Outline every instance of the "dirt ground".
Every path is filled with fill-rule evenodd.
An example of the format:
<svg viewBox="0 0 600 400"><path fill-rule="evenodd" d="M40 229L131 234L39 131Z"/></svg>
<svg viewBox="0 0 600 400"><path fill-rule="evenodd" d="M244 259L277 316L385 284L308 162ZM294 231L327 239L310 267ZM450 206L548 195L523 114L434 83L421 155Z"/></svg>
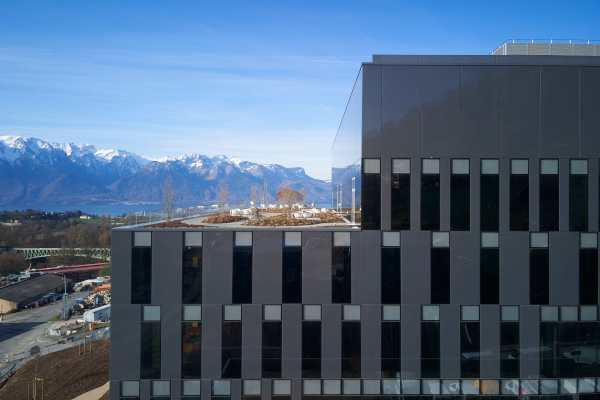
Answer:
<svg viewBox="0 0 600 400"><path fill-rule="evenodd" d="M109 358L110 338L98 341L92 342L92 353L79 356L77 346L72 348L39 357L25 364L7 383L0 391L0 399L20 400L28 398L28 383L30 392L29 398L31 398L31 386L36 373L36 363L37 365L37 377L43 379L43 399L69 400L105 384L109 379ZM41 398L40 393L38 388L38 398Z"/></svg>

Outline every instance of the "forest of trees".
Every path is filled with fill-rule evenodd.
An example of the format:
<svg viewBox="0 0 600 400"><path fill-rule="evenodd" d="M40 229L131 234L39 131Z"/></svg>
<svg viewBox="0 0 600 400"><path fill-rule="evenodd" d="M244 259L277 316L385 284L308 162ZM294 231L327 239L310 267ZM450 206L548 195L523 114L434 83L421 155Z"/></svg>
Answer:
<svg viewBox="0 0 600 400"><path fill-rule="evenodd" d="M48 214L41 212L25 212L16 214L4 212L0 212L0 221L5 223L9 220L19 220L19 225L0 224L0 246L15 247L34 246L52 246L61 247L61 255L27 261L20 255L9 251L0 252L0 275L25 269L31 263L36 267L83 264L101 262L102 260L91 257L92 248L110 248L111 240L110 228L111 230L110 216L101 216L99 222L83 222L74 218L80 216L82 212L70 212L66 214ZM75 248L90 249L88 255L80 256L75 256Z"/></svg>

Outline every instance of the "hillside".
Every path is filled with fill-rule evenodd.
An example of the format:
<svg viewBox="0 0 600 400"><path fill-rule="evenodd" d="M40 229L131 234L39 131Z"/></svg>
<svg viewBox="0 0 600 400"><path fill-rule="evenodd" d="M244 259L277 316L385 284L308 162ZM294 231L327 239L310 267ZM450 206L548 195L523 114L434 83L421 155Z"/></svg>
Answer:
<svg viewBox="0 0 600 400"><path fill-rule="evenodd" d="M0 391L0 400L27 399L28 382L30 386L36 374L37 365L37 377L43 379L44 399L55 399L70 400L93 389L103 385L109 380L109 361L110 339L92 342L92 354L79 356L77 346L61 351L41 356L36 359L25 364L7 383Z"/></svg>

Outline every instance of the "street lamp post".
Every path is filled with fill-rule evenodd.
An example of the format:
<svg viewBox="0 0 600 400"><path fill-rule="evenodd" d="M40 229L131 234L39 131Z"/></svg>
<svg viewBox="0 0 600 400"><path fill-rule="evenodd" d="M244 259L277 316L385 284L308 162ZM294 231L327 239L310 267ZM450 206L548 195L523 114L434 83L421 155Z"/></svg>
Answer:
<svg viewBox="0 0 600 400"><path fill-rule="evenodd" d="M66 277L64 273L55 273L63 276L64 288L64 292L63 296L64 302L64 306L62 314L62 319L66 319L67 298Z"/></svg>

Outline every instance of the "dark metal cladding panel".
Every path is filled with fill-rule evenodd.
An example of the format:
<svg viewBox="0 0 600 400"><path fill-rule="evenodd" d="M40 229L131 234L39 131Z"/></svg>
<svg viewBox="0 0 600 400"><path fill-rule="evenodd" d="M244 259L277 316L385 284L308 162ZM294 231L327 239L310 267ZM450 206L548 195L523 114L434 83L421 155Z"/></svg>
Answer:
<svg viewBox="0 0 600 400"><path fill-rule="evenodd" d="M500 232L500 303L504 305L529 305L529 232Z"/></svg>
<svg viewBox="0 0 600 400"><path fill-rule="evenodd" d="M141 305L131 305L117 304L113 303L111 306L111 333L110 364L110 378L113 380L138 380L140 376L141 344L140 342L141 324Z"/></svg>
<svg viewBox="0 0 600 400"><path fill-rule="evenodd" d="M550 305L579 305L579 232L550 232L549 237L549 265Z"/></svg>
<svg viewBox="0 0 600 400"><path fill-rule="evenodd" d="M168 304L174 305L181 304L182 298L182 263L183 235L181 231L170 232L166 231L152 231L152 303L157 305Z"/></svg>
<svg viewBox="0 0 600 400"><path fill-rule="evenodd" d="M111 266L112 285L111 300L113 304L122 305L131 303L131 279L132 271L131 267L132 257L131 252L133 232L129 231L111 230Z"/></svg>
<svg viewBox="0 0 600 400"><path fill-rule="evenodd" d="M461 71L461 157L498 158L500 153L500 66L462 66Z"/></svg>
<svg viewBox="0 0 600 400"><path fill-rule="evenodd" d="M361 309L361 377L365 379L381 379L381 306L377 304L362 304Z"/></svg>
<svg viewBox="0 0 600 400"><path fill-rule="evenodd" d="M304 304L331 304L332 298L332 232L302 231L302 244L303 248L302 253L303 270L302 279L302 298Z"/></svg>
<svg viewBox="0 0 600 400"><path fill-rule="evenodd" d="M206 379L221 379L221 352L222 330L222 305L208 305L204 304L202 308L202 350L201 365L202 377ZM202 385L205 385L203 380Z"/></svg>
<svg viewBox="0 0 600 400"><path fill-rule="evenodd" d="M600 106L600 73L600 67L580 67L580 82L579 86L580 92L580 141L579 145L580 153L579 157L586 158L600 158L600 113L598 113Z"/></svg>
<svg viewBox="0 0 600 400"><path fill-rule="evenodd" d="M406 158L413 157L419 157L421 153L421 66L382 66L382 114L381 153L382 157Z"/></svg>
<svg viewBox="0 0 600 400"><path fill-rule="evenodd" d="M363 231L351 233L351 291L352 303L357 304L380 304L381 298L381 231Z"/></svg>
<svg viewBox="0 0 600 400"><path fill-rule="evenodd" d="M557 157L566 158L579 156L579 68L570 66L541 66L541 99L540 132L540 157Z"/></svg>
<svg viewBox="0 0 600 400"><path fill-rule="evenodd" d="M381 100L381 66L377 65L363 65L363 83L362 116L362 158L381 158Z"/></svg>
<svg viewBox="0 0 600 400"><path fill-rule="evenodd" d="M203 304L230 304L232 299L233 259L233 245L234 231L217 231L219 232L208 231L204 231L203 238L203 276L202 282Z"/></svg>
<svg viewBox="0 0 600 400"><path fill-rule="evenodd" d="M431 256L430 237L430 232L401 231L401 294L402 304L429 304L431 299L431 285L430 281L431 273L430 260Z"/></svg>
<svg viewBox="0 0 600 400"><path fill-rule="evenodd" d="M118 380L110 380L109 390L110 396L110 400L120 400L120 381Z"/></svg>
<svg viewBox="0 0 600 400"><path fill-rule="evenodd" d="M422 66L422 88L421 153L422 157L460 157L460 66Z"/></svg>
<svg viewBox="0 0 600 400"><path fill-rule="evenodd" d="M401 309L401 368L402 376L411 379L419 379L421 375L421 304L402 304ZM429 301L422 303L425 304L429 303Z"/></svg>
<svg viewBox="0 0 600 400"><path fill-rule="evenodd" d="M480 335L481 341L480 346L481 354L486 354L486 357L481 357L480 368L480 373L482 377L491 378L500 378L500 306L496 305L480 305Z"/></svg>
<svg viewBox="0 0 600 400"><path fill-rule="evenodd" d="M261 400L271 400L272 392L272 380L270 379L262 379L261 386ZM287 375L282 375L285 376Z"/></svg>
<svg viewBox="0 0 600 400"><path fill-rule="evenodd" d="M520 344L521 348L538 348L540 344L540 329L539 325L540 317L540 306L520 306L520 329L519 333L520 337ZM524 357L520 359L520 372L521 378L537 377L540 373L540 364L539 353L533 352L530 357Z"/></svg>
<svg viewBox="0 0 600 400"><path fill-rule="evenodd" d="M243 351L242 356L242 378L247 379L260 379L262 375L262 305L246 304L242 306L242 347Z"/></svg>
<svg viewBox="0 0 600 400"><path fill-rule="evenodd" d="M451 304L455 304L470 305L479 304L480 298L480 233L477 231L473 232L450 232L450 278L451 282L450 299Z"/></svg>
<svg viewBox="0 0 600 400"><path fill-rule="evenodd" d="M341 378L341 320L342 306L339 304L326 304L322 306L322 378L338 379Z"/></svg>
<svg viewBox="0 0 600 400"><path fill-rule="evenodd" d="M181 303L177 304L172 304L168 303L161 306L161 379L181 379L181 373L182 341L181 336L182 307Z"/></svg>
<svg viewBox="0 0 600 400"><path fill-rule="evenodd" d="M460 305L440 305L440 359L441 377L446 378L455 379L460 378L461 370L460 362L461 358L460 349Z"/></svg>
<svg viewBox="0 0 600 400"><path fill-rule="evenodd" d="M302 372L302 305L298 304L284 304L282 307L282 377L289 378L301 378Z"/></svg>
<svg viewBox="0 0 600 400"><path fill-rule="evenodd" d="M231 382L231 400L241 400L241 399L242 387L241 389L242 381L239 379L232 379Z"/></svg>
<svg viewBox="0 0 600 400"><path fill-rule="evenodd" d="M420 206L421 188L421 158L411 158L410 195L410 223L411 231L416 231L420 230L421 222Z"/></svg>
<svg viewBox="0 0 600 400"><path fill-rule="evenodd" d="M569 232L569 208L570 200L569 202L570 160L568 159L560 159L559 162L559 231L565 232ZM533 231L532 227L529 229Z"/></svg>
<svg viewBox="0 0 600 400"><path fill-rule="evenodd" d="M267 232L258 230L253 232L253 269L252 273L253 287L253 303L258 304L280 304L282 301L282 245L283 231Z"/></svg>
<svg viewBox="0 0 600 400"><path fill-rule="evenodd" d="M500 132L501 156L506 158L533 157L539 157L539 118L540 96L540 66L502 66L501 70L500 109Z"/></svg>

